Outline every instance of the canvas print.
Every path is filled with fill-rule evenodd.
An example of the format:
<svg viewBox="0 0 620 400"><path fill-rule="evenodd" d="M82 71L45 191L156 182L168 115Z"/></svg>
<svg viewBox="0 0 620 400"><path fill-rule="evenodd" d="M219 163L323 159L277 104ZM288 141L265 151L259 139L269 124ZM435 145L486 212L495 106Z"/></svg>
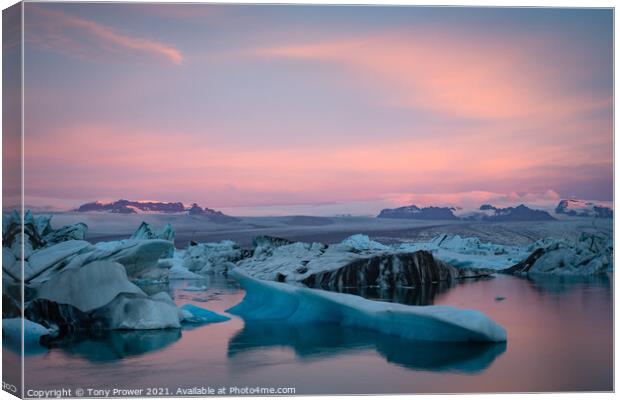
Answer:
<svg viewBox="0 0 620 400"><path fill-rule="evenodd" d="M229 4L42 2L21 2L3 10L3 177L2 288L3 390L25 398L370 394L613 391L613 9Z"/></svg>

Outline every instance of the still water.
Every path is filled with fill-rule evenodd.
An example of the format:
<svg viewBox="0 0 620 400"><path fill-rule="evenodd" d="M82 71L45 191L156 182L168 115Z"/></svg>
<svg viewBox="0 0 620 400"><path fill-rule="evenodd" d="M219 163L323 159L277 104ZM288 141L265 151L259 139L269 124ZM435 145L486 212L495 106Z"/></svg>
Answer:
<svg viewBox="0 0 620 400"><path fill-rule="evenodd" d="M533 280L504 276L486 280L472 281L435 291L422 302L417 295L403 296L411 303L426 303L478 309L505 327L508 333L508 343L487 345L413 342L357 329L344 329L331 326L291 326L284 323L247 323L233 315L230 321L179 331L119 332L58 343L27 356L25 361L26 389L83 388L166 388L172 396L178 388L248 386L275 387L294 387L298 394L419 393L533 391L608 391L613 389L612 275L594 279L549 279ZM222 313L242 300L244 291L222 276L203 281L175 282L169 290L179 305L190 303Z"/></svg>

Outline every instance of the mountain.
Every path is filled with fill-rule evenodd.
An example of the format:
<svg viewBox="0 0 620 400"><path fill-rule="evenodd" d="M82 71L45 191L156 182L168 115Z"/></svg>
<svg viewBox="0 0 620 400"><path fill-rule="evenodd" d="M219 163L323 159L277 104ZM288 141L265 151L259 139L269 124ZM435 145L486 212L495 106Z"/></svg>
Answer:
<svg viewBox="0 0 620 400"><path fill-rule="evenodd" d="M209 208L203 208L196 203L193 203L187 210L188 215L197 216L204 216L208 217L211 221L218 222L233 222L238 220L238 218L233 217L226 215L219 211L214 210Z"/></svg>
<svg viewBox="0 0 620 400"><path fill-rule="evenodd" d="M477 221L500 222L525 221L547 221L555 219L546 211L532 209L522 204L516 207L498 208L488 204L484 204L476 211L463 214L461 209L453 207L435 207L433 206L421 208L414 205L390 209L382 209L377 218L413 219L424 220L458 220Z"/></svg>
<svg viewBox="0 0 620 400"><path fill-rule="evenodd" d="M547 211L532 209L522 204L516 207L498 208L489 204L485 204L480 207L480 210L463 217L466 220L478 220L492 222L505 222L528 221L547 221L556 220Z"/></svg>
<svg viewBox="0 0 620 400"><path fill-rule="evenodd" d="M455 216L453 212L456 209L447 207L428 207L420 208L414 205L390 209L382 209L377 218L410 219L427 220L458 220L459 218Z"/></svg>
<svg viewBox="0 0 620 400"><path fill-rule="evenodd" d="M584 217L613 218L613 209L607 206L603 203L591 201L571 199L566 200L561 200L555 210L555 214L561 214L579 217Z"/></svg>
<svg viewBox="0 0 620 400"><path fill-rule="evenodd" d="M171 203L154 201L131 201L122 199L117 201L108 203L99 201L83 204L75 211L82 212L93 212L91 211L125 214L159 213L181 213L185 212L185 208L182 202Z"/></svg>
<svg viewBox="0 0 620 400"><path fill-rule="evenodd" d="M122 199L114 202L104 202L98 201L84 204L75 210L78 212L104 212L120 214L186 214L194 216L204 216L214 222L232 222L239 219L226 215L219 211L208 208L203 208L194 202L188 209L183 203L179 202L139 201L132 201Z"/></svg>

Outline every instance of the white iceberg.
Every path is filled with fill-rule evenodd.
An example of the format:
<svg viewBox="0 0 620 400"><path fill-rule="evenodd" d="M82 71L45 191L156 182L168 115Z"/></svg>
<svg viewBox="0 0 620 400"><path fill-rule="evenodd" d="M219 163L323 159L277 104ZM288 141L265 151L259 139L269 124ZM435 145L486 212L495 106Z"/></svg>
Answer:
<svg viewBox="0 0 620 400"><path fill-rule="evenodd" d="M104 260L118 262L124 266L128 276L132 279L138 278L149 270L158 268L159 259L168 254L173 245L170 241L158 239L146 240L138 240L131 239L118 241L97 243L94 250L84 254L81 254L71 259L66 268L78 267L94 261Z"/></svg>
<svg viewBox="0 0 620 400"><path fill-rule="evenodd" d="M412 287L436 282L475 277L487 277L494 271L476 268L457 268L435 259L429 252L417 247L389 246L370 240L366 235L354 235L337 244L329 245L298 242L267 248L263 246L261 252L238 262L237 266L249 275L260 279L302 283L310 287L318 287L336 289L376 286L383 288L404 287Z"/></svg>
<svg viewBox="0 0 620 400"><path fill-rule="evenodd" d="M142 222L138 228L132 235L130 239L144 240L159 239L169 241L174 244L175 233L174 229L171 224L168 223L159 230L152 229L152 226L145 222ZM161 256L168 258L173 257L174 251L174 247L170 247L165 254Z"/></svg>
<svg viewBox="0 0 620 400"><path fill-rule="evenodd" d="M28 263L24 268L24 277L26 282L44 275L37 280L41 281L46 280L51 273L55 273L57 268L52 267L64 268L64 261L78 254L94 250L94 246L85 241L79 240L68 240L33 252L28 259ZM50 269L54 271L47 271Z"/></svg>
<svg viewBox="0 0 620 400"><path fill-rule="evenodd" d="M190 245L185 252L183 256L184 257L183 266L189 270L194 272L207 273L222 273L226 272L232 262L237 261L243 257L244 252L235 242L228 240L214 243L202 243L194 245Z"/></svg>
<svg viewBox="0 0 620 400"><path fill-rule="evenodd" d="M453 307L437 306L407 306L402 304L372 301L353 295L306 288L278 282L271 282L255 279L237 269L231 272L231 276L237 279L246 292L246 296L241 303L226 311L248 320L277 320L294 324L311 324L326 323L372 330L413 340L421 340L455 342L504 342L507 336L505 329L480 312L473 310L461 310Z"/></svg>
<svg viewBox="0 0 620 400"><path fill-rule="evenodd" d="M116 262L102 261L96 261L79 268L67 269L59 273L43 284L37 289L37 297L61 304L68 304L75 307L83 312L88 312L104 306L112 301L118 295L122 293L128 293L140 296L146 296L142 290L128 280L124 267Z"/></svg>
<svg viewBox="0 0 620 400"><path fill-rule="evenodd" d="M400 245L399 249L405 251L426 250L431 252L433 256L455 267L460 268L472 267L481 268L487 268L497 270L513 265L528 256L529 252L526 247L503 245L498 244L481 242L479 238L473 237L463 237L456 235L443 234L435 237L428 242L405 243Z"/></svg>
<svg viewBox="0 0 620 400"><path fill-rule="evenodd" d="M133 295L121 294L115 298L112 302L105 306L96 310L93 315L96 321L100 321L105 329L118 330L142 330L176 328L180 328L180 322L183 317L183 312L172 304L169 303L168 299L156 297L146 298Z"/></svg>
<svg viewBox="0 0 620 400"><path fill-rule="evenodd" d="M187 280L200 279L204 279L205 277L190 271L186 268L182 266L178 265L174 265L171 269L170 267L168 278L172 280Z"/></svg>
<svg viewBox="0 0 620 400"><path fill-rule="evenodd" d="M528 248L531 253L526 259L502 271L504 272L519 275L536 274L546 274L576 276L582 276L604 274L613 270L613 238L601 232L596 233L582 232L576 241L565 239L553 239L549 238L538 241Z"/></svg>
<svg viewBox="0 0 620 400"><path fill-rule="evenodd" d="M373 250L378 250L382 251L385 250L389 250L389 246L383 244L376 241L371 240L367 235L360 234L356 234L347 238L341 242L341 245L350 247L357 250L364 250L368 251Z"/></svg>

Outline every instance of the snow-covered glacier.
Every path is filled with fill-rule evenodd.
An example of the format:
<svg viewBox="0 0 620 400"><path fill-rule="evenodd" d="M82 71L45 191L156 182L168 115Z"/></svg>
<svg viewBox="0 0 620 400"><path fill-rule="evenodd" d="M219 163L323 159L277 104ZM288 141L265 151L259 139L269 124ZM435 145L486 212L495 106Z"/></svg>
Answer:
<svg viewBox="0 0 620 400"><path fill-rule="evenodd" d="M407 306L402 304L372 301L354 295L324 291L284 283L264 281L251 277L238 269L229 272L247 292L243 302L226 311L247 320L269 320L295 324L318 324L322 323L373 330L407 339L449 342L506 342L507 334L505 329L482 313L475 310L463 310L452 307L440 306Z"/></svg>

